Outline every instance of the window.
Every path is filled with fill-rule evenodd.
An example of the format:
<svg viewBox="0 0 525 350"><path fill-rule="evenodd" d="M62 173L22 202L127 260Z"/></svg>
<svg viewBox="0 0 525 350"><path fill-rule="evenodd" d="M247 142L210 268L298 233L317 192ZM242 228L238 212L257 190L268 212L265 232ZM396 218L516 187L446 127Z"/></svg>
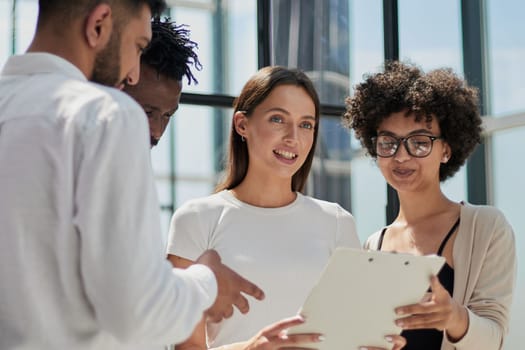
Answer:
<svg viewBox="0 0 525 350"><path fill-rule="evenodd" d="M525 148L521 146L525 135L525 102L523 98L525 91L523 83L525 76L523 65L525 61L525 40L523 36L525 25L520 15L525 9L525 4L518 0L487 0L487 22L490 94L490 113L497 131L492 134L491 161L492 189L494 205L503 211L514 228L518 258L518 271L524 271L525 240L522 233L525 228L522 200L525 196L525 185L522 179L523 161L525 157ZM521 326L525 320L525 280L523 273L518 273L511 318L510 331L505 345L505 349L519 349L525 340L525 335L521 330ZM506 124L509 119L514 120L513 124L522 126L509 129L498 129Z"/></svg>

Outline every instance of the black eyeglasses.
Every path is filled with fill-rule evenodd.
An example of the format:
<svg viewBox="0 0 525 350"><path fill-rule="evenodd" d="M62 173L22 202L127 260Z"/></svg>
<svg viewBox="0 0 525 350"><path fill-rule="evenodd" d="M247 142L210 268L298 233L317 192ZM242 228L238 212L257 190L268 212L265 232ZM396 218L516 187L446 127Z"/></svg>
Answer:
<svg viewBox="0 0 525 350"><path fill-rule="evenodd" d="M377 156L385 158L392 157L395 155L398 150L401 143L403 143L409 155L414 157L421 158L428 156L431 153L434 141L442 138L441 136L421 135L412 135L403 138L399 138L389 135L381 135L371 138L376 151Z"/></svg>

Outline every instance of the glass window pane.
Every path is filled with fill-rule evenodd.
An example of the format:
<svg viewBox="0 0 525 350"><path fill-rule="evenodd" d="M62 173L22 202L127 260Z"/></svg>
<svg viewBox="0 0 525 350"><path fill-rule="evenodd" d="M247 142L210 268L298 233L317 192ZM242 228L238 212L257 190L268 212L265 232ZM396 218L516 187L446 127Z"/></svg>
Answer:
<svg viewBox="0 0 525 350"><path fill-rule="evenodd" d="M493 135L492 161L493 165L493 187L494 205L503 211L514 229L518 259L518 271L523 271L525 267L524 259L525 253L525 238L523 234L525 227L525 217L523 213L523 198L525 198L525 186L523 182L523 162L518 161L525 159L525 148L516 146L522 144L525 137L525 128L520 128L497 133ZM525 340L525 335L521 329L525 321L525 274L518 273L517 282L511 314L510 332L506 341L505 349L519 349Z"/></svg>
<svg viewBox="0 0 525 350"><path fill-rule="evenodd" d="M412 61L425 69L444 67L450 67L457 73L462 73L462 45L460 1L456 0L429 1L411 0L399 0L399 25L400 59Z"/></svg>
<svg viewBox="0 0 525 350"><path fill-rule="evenodd" d="M36 25L38 6L37 0L32 0L18 1L14 2L10 0L0 0L0 33L2 33L0 40L0 67L3 66L7 59L13 52L13 41L14 43L14 53L21 53L26 50L33 36ZM13 9L15 9L15 32L12 34L13 20Z"/></svg>
<svg viewBox="0 0 525 350"><path fill-rule="evenodd" d="M240 92L245 83L249 78L258 68L257 24L257 1L253 0L245 0L241 1L235 0L227 0L229 21L227 25L228 41L225 47L226 64L229 73L231 71L231 76L228 80L230 84L225 92L235 96Z"/></svg>
<svg viewBox="0 0 525 350"><path fill-rule="evenodd" d="M348 94L350 85L349 80L349 25L350 21L349 2L336 0L325 1L317 0L290 1L285 0L272 0L272 51L271 56L272 64L281 65L289 67L298 67L307 72L315 83L322 103L341 105Z"/></svg>
<svg viewBox="0 0 525 350"><path fill-rule="evenodd" d="M11 46L12 48L11 39L11 10L11 1L5 0L0 0L0 33L3 33L0 37L0 67L2 67L7 59L11 53Z"/></svg>
<svg viewBox="0 0 525 350"><path fill-rule="evenodd" d="M213 109L209 107L187 105L180 109L179 116L175 118L175 146L176 172L188 176L201 177L208 176L214 171L213 166L213 151L212 147L213 137Z"/></svg>
<svg viewBox="0 0 525 350"><path fill-rule="evenodd" d="M372 72L377 72L383 62L384 58L383 29L383 15L382 0L369 0L367 1L353 0L348 2L350 3L350 76L351 84L350 88L363 80L363 75Z"/></svg>
<svg viewBox="0 0 525 350"><path fill-rule="evenodd" d="M17 0L16 23L16 53L21 53L25 51L29 45L33 37L35 31L38 13L38 1L34 0L29 0L23 1Z"/></svg>
<svg viewBox="0 0 525 350"><path fill-rule="evenodd" d="M161 206L166 214L162 223L167 232L171 212L189 199L206 196L212 193L222 170L222 160L227 141L231 113L231 109L223 109L204 106L181 104L179 109L172 118L168 128L157 146L152 149L152 163L156 180L158 194Z"/></svg>
<svg viewBox="0 0 525 350"><path fill-rule="evenodd" d="M196 74L199 84L186 87L184 91L207 94L212 93L216 94L237 95L245 82L257 69L257 23L256 8L257 2L253 0L239 1L234 0L214 1L203 1L185 2L171 8L170 12L173 19L180 24L188 24L191 39L199 44L197 53L203 66L202 71Z"/></svg>
<svg viewBox="0 0 525 350"><path fill-rule="evenodd" d="M490 115L497 117L512 113L525 111L525 87L523 83L525 79L525 71L522 66L525 61L525 24L521 15L525 9L525 2L518 0L487 0L487 20L489 68ZM525 157L525 148L520 146L525 138L525 127L522 127L498 132L492 135L492 180L494 205L502 210L513 227L516 234L516 242L518 258L518 271L523 271L525 267L523 256L525 256L525 239L522 233L525 229L525 220L522 201L525 196L525 185L522 178L522 174L525 169L522 161ZM519 349L525 341L525 334L522 327L525 321L525 278L523 273L518 273L517 282L511 316L510 331L506 340L505 349Z"/></svg>
<svg viewBox="0 0 525 350"><path fill-rule="evenodd" d="M325 116L321 119L317 145L316 150L316 156L312 167L308 189L308 193L315 197L339 203L342 206L348 210L352 211L351 194L350 140L350 134L342 126L339 118Z"/></svg>
<svg viewBox="0 0 525 350"><path fill-rule="evenodd" d="M488 49L490 67L489 74L491 100L490 101L491 114L496 116L506 113L523 111L525 107L524 97L525 93L525 71L524 67L525 57L525 23L521 12L525 10L525 3L520 0L487 0L488 44Z"/></svg>

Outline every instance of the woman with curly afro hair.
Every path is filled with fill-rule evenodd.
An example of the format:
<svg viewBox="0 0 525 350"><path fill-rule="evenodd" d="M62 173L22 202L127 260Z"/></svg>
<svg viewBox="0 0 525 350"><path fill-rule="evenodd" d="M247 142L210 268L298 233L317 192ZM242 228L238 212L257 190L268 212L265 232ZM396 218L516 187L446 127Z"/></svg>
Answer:
<svg viewBox="0 0 525 350"><path fill-rule="evenodd" d="M353 96L347 98L344 124L353 130L363 146L375 160L386 181L397 191L400 203L399 212L394 222L370 236L364 248L420 255L435 254L442 255L446 260L444 267L430 282L431 290L420 303L398 307L395 311L399 317L396 321L407 341L405 349L448 350L456 349L461 350L501 349L508 329L509 311L514 289L516 269L516 256L513 230L501 212L493 207L454 202L445 196L441 189L441 182L453 176L464 163L481 139L481 118L479 114L477 91L449 69L438 69L426 73L414 65L395 61L386 63L383 71L366 77L365 81L357 85Z"/></svg>

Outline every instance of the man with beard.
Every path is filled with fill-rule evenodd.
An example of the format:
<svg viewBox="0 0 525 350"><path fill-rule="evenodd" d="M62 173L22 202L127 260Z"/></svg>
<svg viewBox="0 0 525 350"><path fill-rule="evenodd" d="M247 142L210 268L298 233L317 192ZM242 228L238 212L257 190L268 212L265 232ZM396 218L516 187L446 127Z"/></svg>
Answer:
<svg viewBox="0 0 525 350"><path fill-rule="evenodd" d="M186 270L172 269L164 255L160 233L158 205L150 166L146 119L142 110L130 97L115 89L88 82L92 79L109 85L136 84L140 73L139 57L151 39L150 16L159 14L165 4L163 0L40 0L37 30L27 53L9 58L0 75L0 278L0 349L99 349L154 348L188 336L205 311L214 321L230 316L234 305L244 312L248 311L248 302L241 292L262 298L262 291L223 265L215 251L205 252L199 259L199 266Z"/></svg>
<svg viewBox="0 0 525 350"><path fill-rule="evenodd" d="M152 39L150 45L141 57L140 78L136 85L125 84L124 91L136 100L143 108L148 118L150 133L151 148L157 145L171 118L178 108L182 89L183 77L187 78L187 84L198 83L190 68L192 64L198 71L202 67L195 51L197 44L189 39L189 32L184 25L178 26L167 18L163 20L157 17L152 22Z"/></svg>

